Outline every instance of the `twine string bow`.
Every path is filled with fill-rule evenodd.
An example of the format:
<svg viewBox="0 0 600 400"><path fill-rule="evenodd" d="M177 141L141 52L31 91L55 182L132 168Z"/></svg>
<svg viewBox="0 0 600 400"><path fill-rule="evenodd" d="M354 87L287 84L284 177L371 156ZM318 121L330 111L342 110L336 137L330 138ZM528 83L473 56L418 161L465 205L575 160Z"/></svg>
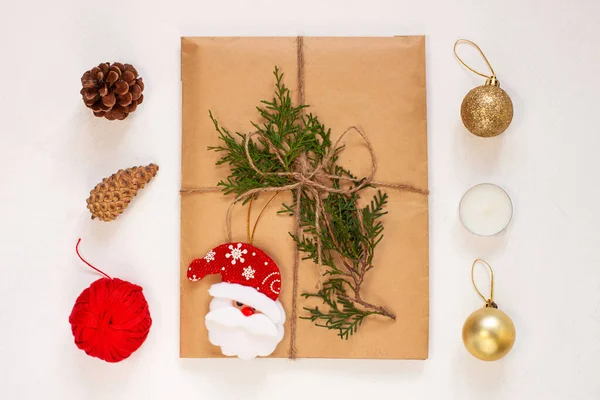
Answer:
<svg viewBox="0 0 600 400"><path fill-rule="evenodd" d="M245 141L245 150L247 159L250 166L256 173L262 176L272 175L290 177L296 181L287 185L262 187L251 189L241 194L233 200L227 211L226 220L228 240L232 241L231 222L231 211L235 203L260 193L267 192L296 191L296 207L294 216L296 220L296 233L300 229L301 196L303 189L307 189L311 194L316 202L315 217L315 225L318 234L320 231L320 214L324 212L323 205L321 199L321 193L332 193L351 194L372 183L377 167L377 160L372 145L364 133L353 125L347 129L337 140L335 144L321 161L314 168L309 164L307 153L302 153L295 159L293 171L285 172L266 172L259 169L255 164L249 150L249 144L252 137L260 136L261 140L268 145L269 149L285 168L285 164L280 150L275 147L265 135L259 132L253 132L248 134ZM346 134L354 130L361 136L369 151L372 163L371 173L365 178L358 179L345 176L329 174L323 171L331 165L331 159L339 147L339 144ZM347 181L357 183L353 188L337 188L323 184L320 180L324 179ZM321 257L321 244L319 234L316 238L317 246L317 262L320 263Z"/></svg>

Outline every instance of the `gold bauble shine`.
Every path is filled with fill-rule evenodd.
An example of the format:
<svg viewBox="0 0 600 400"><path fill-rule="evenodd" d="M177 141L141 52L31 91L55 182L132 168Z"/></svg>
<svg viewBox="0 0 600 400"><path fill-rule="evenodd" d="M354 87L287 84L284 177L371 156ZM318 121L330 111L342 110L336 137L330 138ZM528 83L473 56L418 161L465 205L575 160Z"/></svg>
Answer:
<svg viewBox="0 0 600 400"><path fill-rule="evenodd" d="M484 361L495 361L505 356L512 348L514 344L516 336L515 326L509 316L500 310L491 307L477 310L470 315L465 322L462 333L462 340L467 350L475 357Z"/></svg>
<svg viewBox="0 0 600 400"><path fill-rule="evenodd" d="M465 97L461 106L461 117L465 126L472 134L482 137L491 137L499 135L509 127L513 117L513 105L511 100L507 93L497 85L489 84L473 88Z"/></svg>

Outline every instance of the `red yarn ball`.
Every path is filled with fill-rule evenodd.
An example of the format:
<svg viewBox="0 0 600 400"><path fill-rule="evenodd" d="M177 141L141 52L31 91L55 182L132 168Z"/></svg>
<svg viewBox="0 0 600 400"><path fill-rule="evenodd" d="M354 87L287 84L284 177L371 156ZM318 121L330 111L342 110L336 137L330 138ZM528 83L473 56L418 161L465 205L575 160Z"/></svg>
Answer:
<svg viewBox="0 0 600 400"><path fill-rule="evenodd" d="M147 302L142 292L142 287L116 278L101 278L94 282L80 294L75 303L69 319L76 346L91 356L96 357L108 362L118 362L127 358L141 346L146 339L152 323Z"/></svg>

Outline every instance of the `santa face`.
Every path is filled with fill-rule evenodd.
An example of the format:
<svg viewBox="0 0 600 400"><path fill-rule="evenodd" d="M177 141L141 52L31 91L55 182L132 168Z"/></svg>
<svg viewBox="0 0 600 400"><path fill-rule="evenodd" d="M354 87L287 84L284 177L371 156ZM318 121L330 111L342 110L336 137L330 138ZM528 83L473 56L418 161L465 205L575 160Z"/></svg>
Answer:
<svg viewBox="0 0 600 400"><path fill-rule="evenodd" d="M283 337L284 333L283 323L285 314L279 301L275 302L283 317L277 324L264 314L259 312L253 308L230 298L214 297L210 304L210 311L206 316L205 324L209 332L209 340L213 345L221 347L222 353L227 356L237 356L241 359L252 359L258 356L268 356L273 352Z"/></svg>

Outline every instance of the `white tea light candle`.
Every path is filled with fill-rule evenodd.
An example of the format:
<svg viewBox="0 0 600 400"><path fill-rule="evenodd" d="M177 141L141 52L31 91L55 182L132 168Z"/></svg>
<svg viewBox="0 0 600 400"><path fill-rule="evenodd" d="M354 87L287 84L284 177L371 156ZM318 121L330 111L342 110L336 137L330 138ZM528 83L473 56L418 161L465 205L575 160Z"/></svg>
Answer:
<svg viewBox="0 0 600 400"><path fill-rule="evenodd" d="M460 219L467 230L476 235L481 236L492 236L504 230L509 223L512 217L513 211L512 201L506 192L498 186L493 184L485 183L474 186L463 195L459 208Z"/></svg>

